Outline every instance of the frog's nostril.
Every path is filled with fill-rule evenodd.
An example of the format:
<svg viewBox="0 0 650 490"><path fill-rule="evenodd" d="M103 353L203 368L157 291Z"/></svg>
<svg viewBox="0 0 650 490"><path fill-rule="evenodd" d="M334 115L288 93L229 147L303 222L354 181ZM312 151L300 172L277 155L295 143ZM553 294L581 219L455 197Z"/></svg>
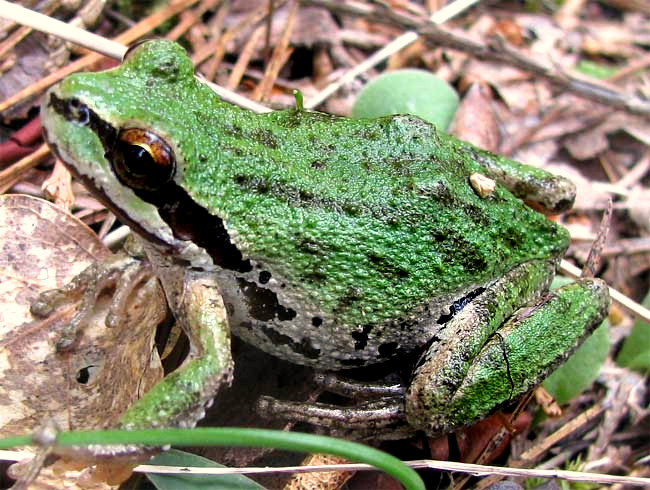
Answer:
<svg viewBox="0 0 650 490"><path fill-rule="evenodd" d="M82 104L78 99L72 98L67 101L67 112L72 120L80 124L85 125L89 123L90 119L90 114L88 109L86 105Z"/></svg>

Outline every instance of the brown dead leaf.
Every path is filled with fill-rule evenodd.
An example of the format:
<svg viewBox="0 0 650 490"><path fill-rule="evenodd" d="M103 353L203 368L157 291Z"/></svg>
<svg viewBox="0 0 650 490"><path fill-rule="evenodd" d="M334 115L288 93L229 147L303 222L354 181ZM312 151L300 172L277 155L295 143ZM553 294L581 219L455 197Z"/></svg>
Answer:
<svg viewBox="0 0 650 490"><path fill-rule="evenodd" d="M647 25L643 26L634 26L629 23L614 24L610 22L596 22L592 21L584 27L588 29L583 39L581 48L586 53L593 56L595 55L621 57L633 57L638 55L639 53L635 46L637 44L650 44L650 30Z"/></svg>
<svg viewBox="0 0 650 490"><path fill-rule="evenodd" d="M155 327L166 312L161 290L152 297L142 297L146 288L141 288L126 311L127 317L120 328L108 329L103 322L111 298L101 295L91 320L80 336L77 346L70 352L60 353L54 348L63 327L74 313L76 305L65 305L45 319L34 319L29 312L30 304L42 290L61 287L93 261L106 259L110 255L92 231L79 221L48 202L26 196L8 195L0 197L0 242L4 244L1 257L6 280L2 282L0 320L3 328L0 334L0 399L3 405L0 427L3 435L23 434L31 431L47 417L53 417L63 429L102 428L111 425L145 391L162 377L162 372L153 343Z"/></svg>
<svg viewBox="0 0 650 490"><path fill-rule="evenodd" d="M474 83L463 98L454 118L450 132L459 138L483 149L494 152L498 150L500 143L500 134L499 129L492 106L492 95L489 87L483 83Z"/></svg>
<svg viewBox="0 0 650 490"><path fill-rule="evenodd" d="M618 131L624 132L641 143L646 145L650 144L650 123L643 118L622 113L616 112L601 123L588 129L580 133L574 134L564 140L564 145L573 157L579 160L584 160L595 157L604 151L609 148L608 136Z"/></svg>
<svg viewBox="0 0 650 490"><path fill-rule="evenodd" d="M641 229L650 232L650 191L648 188L640 186L635 186L631 191L627 201L632 204L628 209L629 216L637 225Z"/></svg>

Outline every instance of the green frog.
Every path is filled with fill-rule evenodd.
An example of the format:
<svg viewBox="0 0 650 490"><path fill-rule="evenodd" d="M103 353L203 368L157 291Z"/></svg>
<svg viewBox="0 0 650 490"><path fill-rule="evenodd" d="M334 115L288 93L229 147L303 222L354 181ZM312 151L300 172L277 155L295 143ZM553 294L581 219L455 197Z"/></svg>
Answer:
<svg viewBox="0 0 650 490"><path fill-rule="evenodd" d="M384 401L376 421L361 420L366 426L397 417L412 429L431 434L447 432L477 420L531 389L568 357L606 316L610 301L605 283L589 277L549 292L548 287L570 240L567 230L525 204L523 199L554 214L571 207L575 187L565 179L478 149L449 136L416 117L404 115L358 120L295 108L258 115L225 102L195 76L191 60L178 44L156 39L131 48L120 66L106 72L74 74L47 91L41 111L45 135L52 149L79 179L142 239L147 256L163 286L170 307L193 345L186 363L147 394L121 420L125 428L195 424L220 387L227 385L232 377L230 333L279 358L328 372L372 365L420 353L407 386L377 391ZM333 408L322 417L336 419L343 413Z"/></svg>

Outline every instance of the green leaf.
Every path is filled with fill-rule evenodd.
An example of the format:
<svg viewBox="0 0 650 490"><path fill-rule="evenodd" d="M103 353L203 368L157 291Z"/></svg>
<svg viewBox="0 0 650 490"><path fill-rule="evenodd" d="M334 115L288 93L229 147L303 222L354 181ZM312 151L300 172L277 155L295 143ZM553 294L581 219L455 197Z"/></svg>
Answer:
<svg viewBox="0 0 650 490"><path fill-rule="evenodd" d="M374 79L364 87L354 104L351 115L356 118L372 118L395 114L408 114L415 115L433 124L438 128L444 131L448 128L458 107L459 98L455 90L445 81L427 71L414 69L405 69L385 73Z"/></svg>
<svg viewBox="0 0 650 490"><path fill-rule="evenodd" d="M630 335L626 338L618 355L616 361L620 366L642 371L650 369L650 325L641 319L637 319ZM650 292L645 298L642 303L646 308L650 307Z"/></svg>
<svg viewBox="0 0 650 490"><path fill-rule="evenodd" d="M559 404L564 404L574 398L591 385L599 375L600 369L607 357L610 348L608 327L607 322L603 322L572 356L559 368L546 379L543 384L544 388L552 394Z"/></svg>
<svg viewBox="0 0 650 490"><path fill-rule="evenodd" d="M148 477L158 490L195 490L200 489L223 490L259 490L265 488L256 482L242 475L198 475L146 473ZM224 466L208 459L194 454L172 449L159 454L147 463L151 465L174 466L213 467L223 468Z"/></svg>
<svg viewBox="0 0 650 490"><path fill-rule="evenodd" d="M600 79L605 79L610 77L614 75L619 69L614 67L586 60L580 60L576 66L576 70L584 74L593 78Z"/></svg>

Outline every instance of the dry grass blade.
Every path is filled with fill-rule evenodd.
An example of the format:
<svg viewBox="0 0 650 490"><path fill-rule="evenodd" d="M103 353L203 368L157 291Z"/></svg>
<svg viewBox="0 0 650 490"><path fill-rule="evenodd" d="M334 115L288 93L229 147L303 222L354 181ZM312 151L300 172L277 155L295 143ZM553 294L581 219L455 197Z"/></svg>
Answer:
<svg viewBox="0 0 650 490"><path fill-rule="evenodd" d="M29 169L33 168L44 160L50 153L49 148L46 144L42 144L39 148L30 154L4 170L0 171L0 194L5 192L13 186L23 175Z"/></svg>
<svg viewBox="0 0 650 490"><path fill-rule="evenodd" d="M266 100L269 96L280 70L288 59L292 51L289 47L289 42L294 26L299 7L299 3L294 1L291 6L286 25L280 40L276 45L268 65L261 83L257 86L251 97L254 100Z"/></svg>
<svg viewBox="0 0 650 490"><path fill-rule="evenodd" d="M620 304L636 316L650 323L650 310L641 305L610 286L609 290L611 298ZM561 260L560 271L567 276L574 278L579 278L582 272L579 268L565 260Z"/></svg>

